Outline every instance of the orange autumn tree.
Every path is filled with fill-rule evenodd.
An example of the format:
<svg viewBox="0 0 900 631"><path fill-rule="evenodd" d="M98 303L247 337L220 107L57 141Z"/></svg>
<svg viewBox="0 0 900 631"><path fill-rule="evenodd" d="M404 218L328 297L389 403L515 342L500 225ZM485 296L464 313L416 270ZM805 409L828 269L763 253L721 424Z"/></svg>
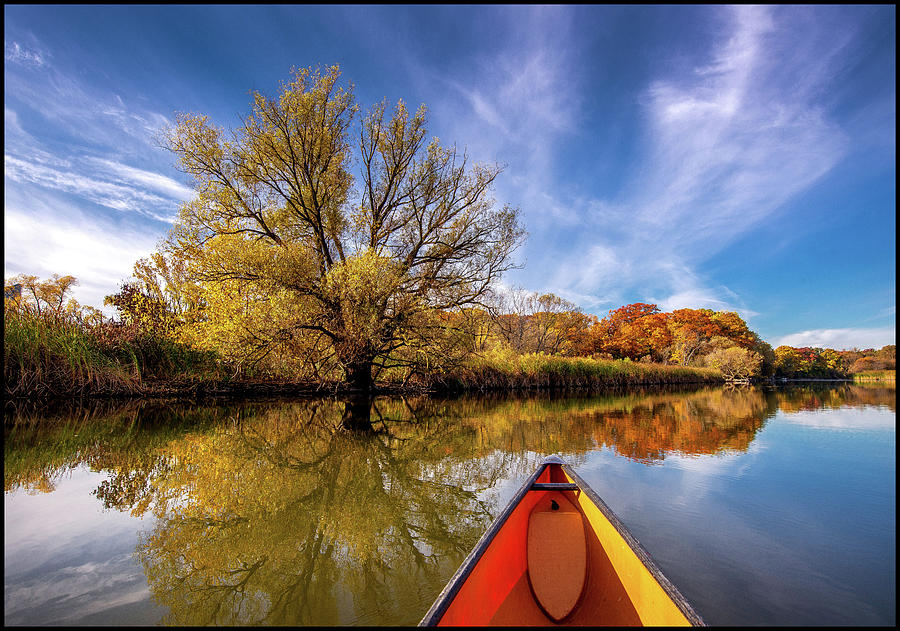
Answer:
<svg viewBox="0 0 900 631"><path fill-rule="evenodd" d="M745 321L735 312L718 311L713 313L711 317L714 322L719 326L722 336L730 340L742 348L751 349L758 343L759 339L757 335L749 329Z"/></svg>
<svg viewBox="0 0 900 631"><path fill-rule="evenodd" d="M668 354L668 349L672 341L670 332L667 326L668 316L660 311L657 305L645 303L633 303L613 310L595 326L592 337L594 353L607 353L616 358L628 358L636 360L648 355L656 361L666 361Z"/></svg>
<svg viewBox="0 0 900 631"><path fill-rule="evenodd" d="M589 331L589 352L607 354L615 358L700 366L707 364L707 357L713 353L736 347L761 357L761 362L753 361L754 372L770 373L776 359L770 346L749 329L746 323L737 313L707 309L678 309L671 312L662 312L657 305L648 303L633 303L611 311Z"/></svg>
<svg viewBox="0 0 900 631"><path fill-rule="evenodd" d="M673 346L671 359L677 363L684 365L693 365L709 344L714 337L726 337L725 332L720 324L714 319L715 312L710 309L685 309L676 310L672 312L669 322L673 337Z"/></svg>

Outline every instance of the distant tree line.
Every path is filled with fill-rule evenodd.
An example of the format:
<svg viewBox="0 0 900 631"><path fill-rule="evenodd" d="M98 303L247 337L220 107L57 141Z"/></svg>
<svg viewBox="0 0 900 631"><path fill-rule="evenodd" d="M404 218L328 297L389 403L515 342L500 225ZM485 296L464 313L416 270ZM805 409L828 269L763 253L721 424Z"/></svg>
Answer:
<svg viewBox="0 0 900 631"><path fill-rule="evenodd" d="M837 350L828 348L813 348L807 347L797 348L784 345L775 348L775 373L777 377L792 378L844 378L852 375L871 371L886 370L895 370L895 345L887 345L878 350L868 349Z"/></svg>

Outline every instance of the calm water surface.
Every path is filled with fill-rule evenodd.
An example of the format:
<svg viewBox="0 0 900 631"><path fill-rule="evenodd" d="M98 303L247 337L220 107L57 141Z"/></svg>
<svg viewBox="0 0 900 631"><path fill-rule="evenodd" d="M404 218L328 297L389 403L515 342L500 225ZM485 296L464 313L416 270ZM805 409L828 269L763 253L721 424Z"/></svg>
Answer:
<svg viewBox="0 0 900 631"><path fill-rule="evenodd" d="M376 399L372 404L314 399L215 405L106 404L39 409L6 407L4 452L4 622L8 625L415 625L487 527L546 454L560 454L606 501L708 623L716 625L895 625L895 389L842 385L809 387L622 392L596 396Z"/></svg>

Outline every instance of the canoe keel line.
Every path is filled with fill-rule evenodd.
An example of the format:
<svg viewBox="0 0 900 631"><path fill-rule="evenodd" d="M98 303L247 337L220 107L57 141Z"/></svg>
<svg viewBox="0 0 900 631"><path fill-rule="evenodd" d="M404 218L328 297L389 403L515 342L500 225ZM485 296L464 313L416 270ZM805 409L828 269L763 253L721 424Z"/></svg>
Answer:
<svg viewBox="0 0 900 631"><path fill-rule="evenodd" d="M706 624L604 502L568 465L555 455L545 459L479 541L421 621L419 626L528 626L533 625L616 626L702 626Z"/></svg>

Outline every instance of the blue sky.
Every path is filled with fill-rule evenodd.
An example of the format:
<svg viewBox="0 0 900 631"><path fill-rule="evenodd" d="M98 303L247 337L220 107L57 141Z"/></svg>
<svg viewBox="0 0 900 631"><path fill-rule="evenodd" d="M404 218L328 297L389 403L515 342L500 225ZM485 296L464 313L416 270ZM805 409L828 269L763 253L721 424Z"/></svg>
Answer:
<svg viewBox="0 0 900 631"><path fill-rule="evenodd" d="M494 192L497 201L518 206L529 238L517 255L523 267L504 276L506 286L555 293L602 317L607 311L632 302L653 302L665 310L686 307L736 311L772 345L879 348L895 342L895 6L548 6L4 6L5 13L4 226L5 274L72 274L80 280L74 297L98 308L167 232L180 204L192 196L187 179L155 139L180 111L208 114L220 126L233 127L249 109L251 89L274 95L293 67L339 64L363 108L382 100L427 104L430 134L467 150L471 160L505 163Z"/></svg>

